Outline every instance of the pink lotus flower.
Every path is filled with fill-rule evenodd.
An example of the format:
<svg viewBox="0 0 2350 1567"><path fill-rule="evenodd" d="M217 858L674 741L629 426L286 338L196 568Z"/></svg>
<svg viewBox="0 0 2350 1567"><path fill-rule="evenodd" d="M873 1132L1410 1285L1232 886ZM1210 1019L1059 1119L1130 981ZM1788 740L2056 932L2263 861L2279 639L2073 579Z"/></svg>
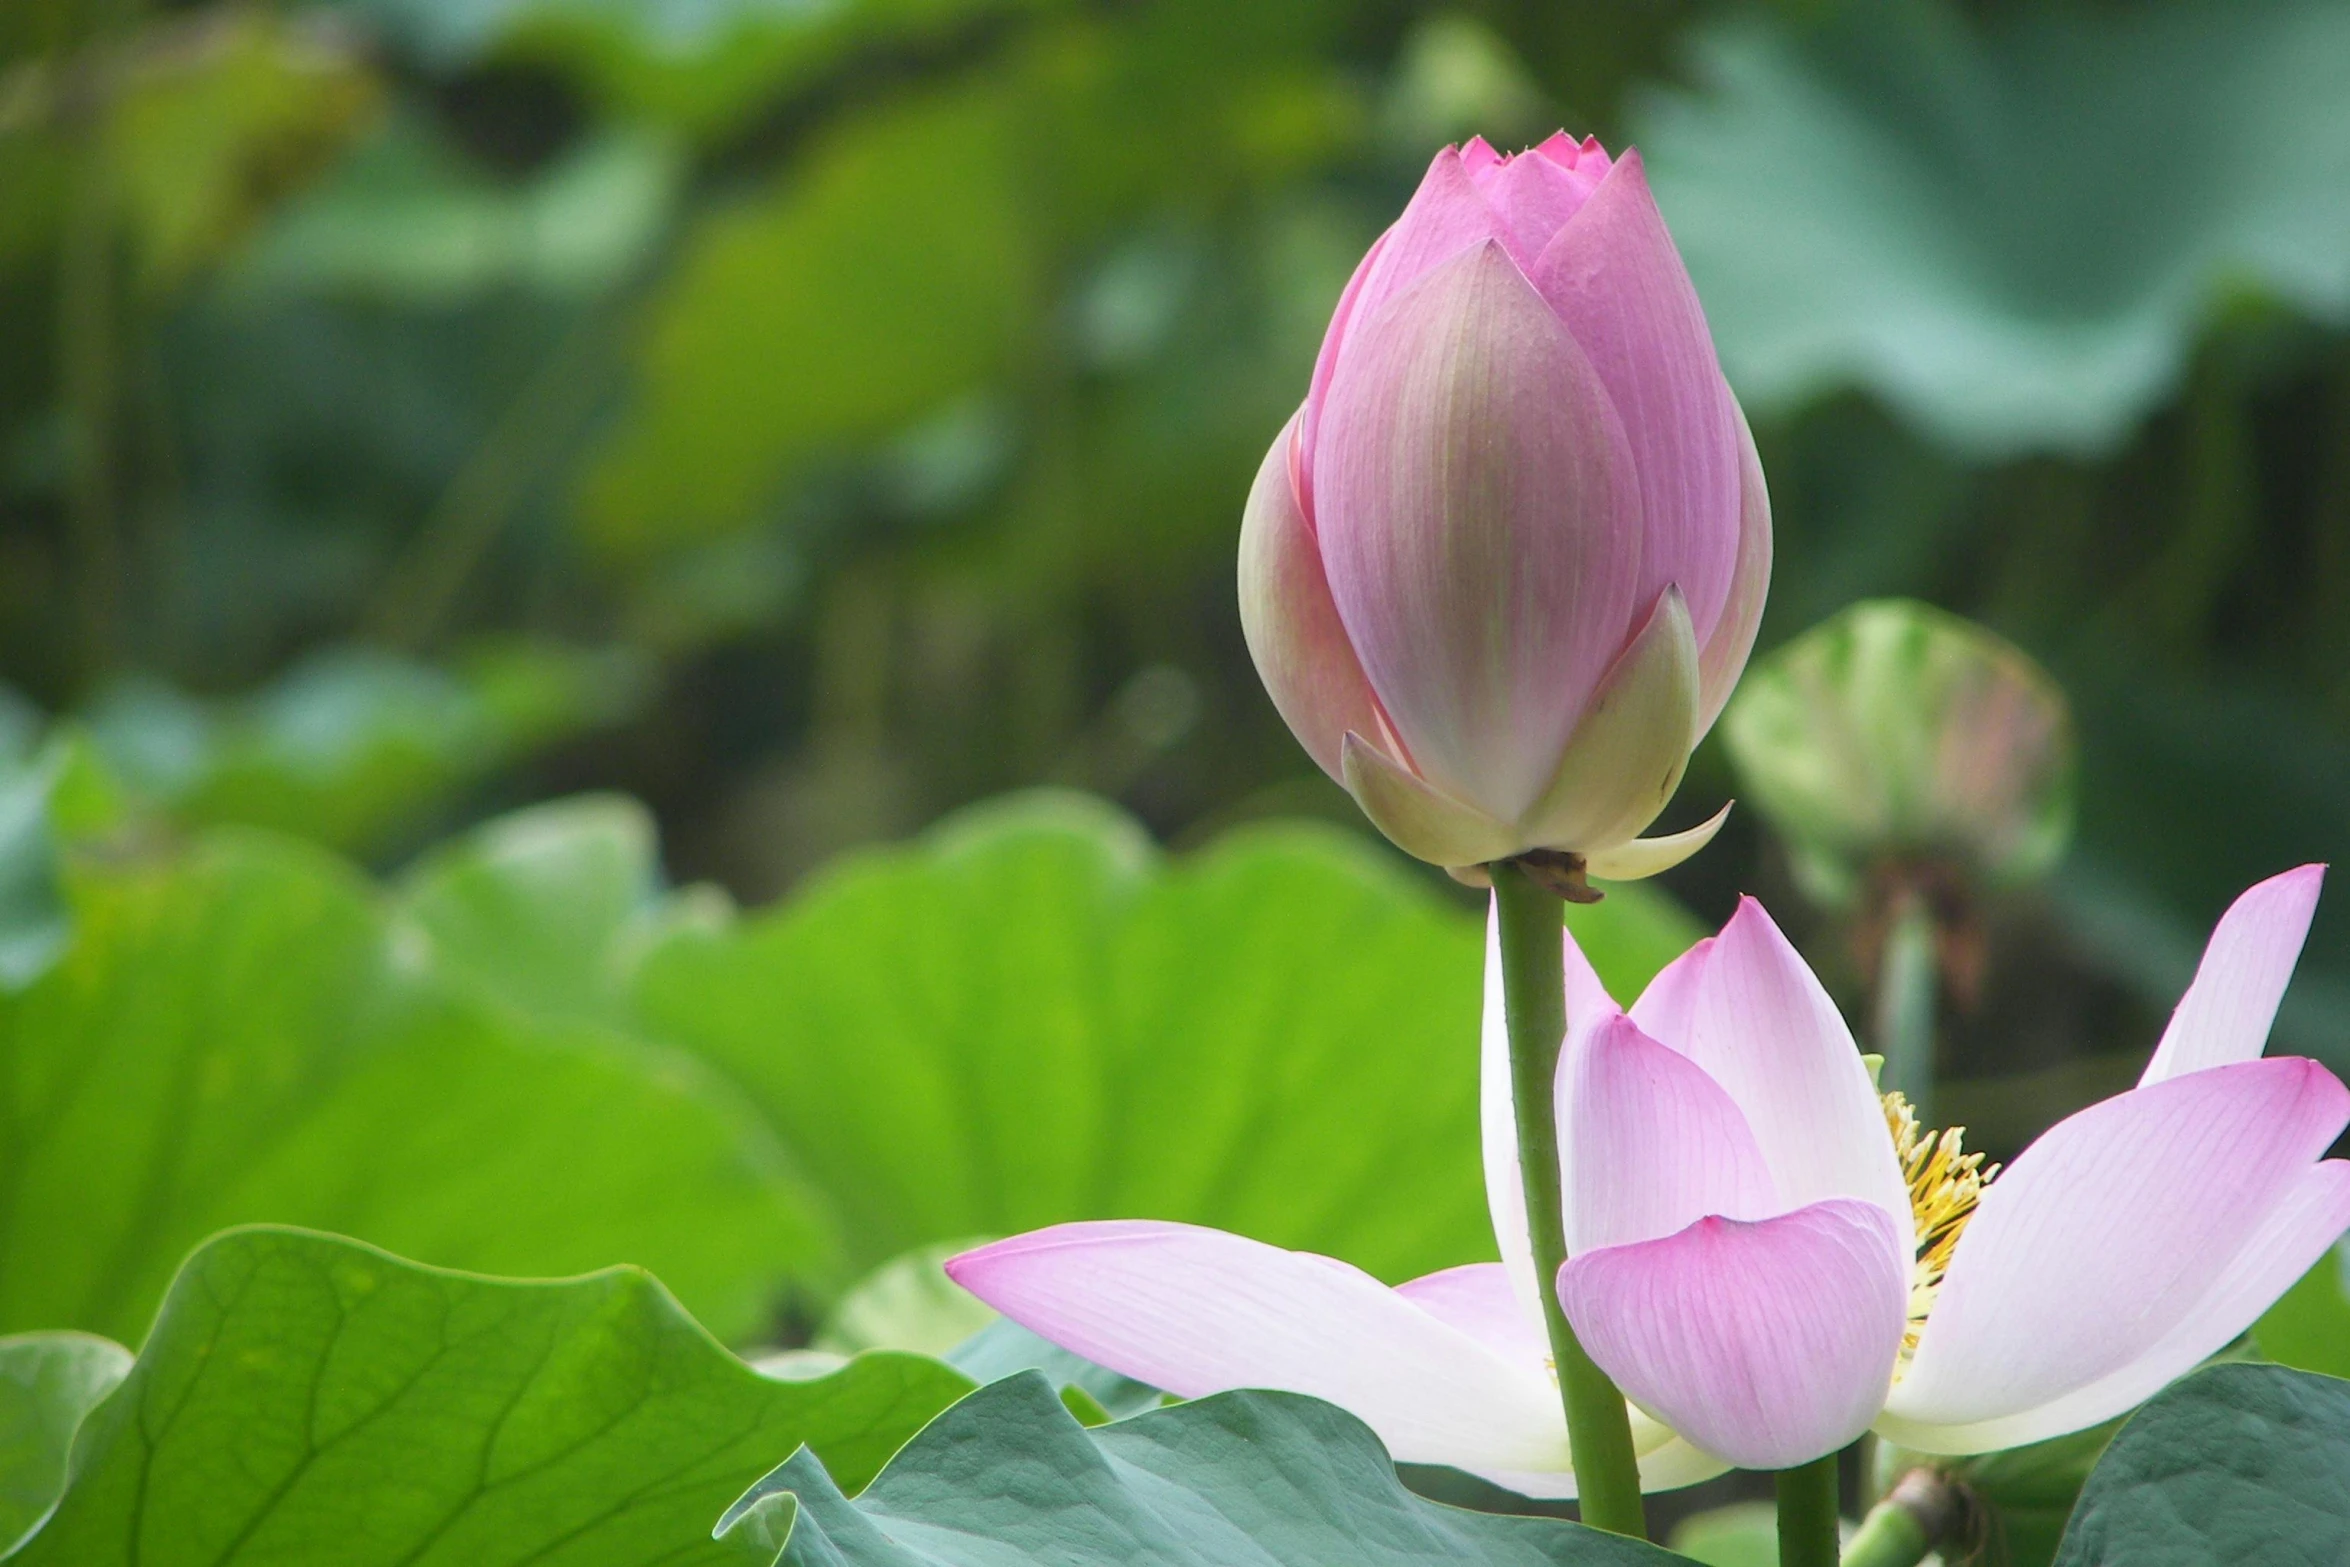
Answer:
<svg viewBox="0 0 2350 1567"><path fill-rule="evenodd" d="M2090 1426L2131 1408L2234 1338L2350 1225L2350 1164L2318 1158L2350 1116L2350 1092L2313 1061L2258 1058L2314 908L2321 870L2313 865L2251 888L2225 916L2139 1087L2061 1122L1994 1179L1952 1137L1921 1137L1893 1100L1881 1101L1849 1033L1813 975L1756 903L1659 975L1627 1016L1565 940L1570 1029L1559 1081L1568 1248L1560 1292L1583 1343L1630 1396L1644 1489L1685 1486L1731 1466L1782 1468L1831 1452L1870 1427L1907 1447L1949 1453L1997 1450ZM1533 1496L1575 1494L1522 1205L1497 954L1489 949L1482 1085L1485 1178L1501 1262L1456 1267L1391 1289L1345 1263L1192 1226L1131 1220L1061 1225L973 1250L946 1264L951 1277L1005 1315L1086 1358L1188 1398L1244 1386L1304 1392L1352 1410L1403 1460L1453 1464Z"/></svg>
<svg viewBox="0 0 2350 1567"><path fill-rule="evenodd" d="M1307 1393L1344 1407L1366 1422L1399 1460L1454 1465L1533 1497L1572 1498L1577 1489L1524 1218L1510 1086L1508 1040L1500 1006L1499 950L1489 946L1480 1087L1488 1203L1504 1263L1469 1264L1389 1287L1345 1262L1191 1225L1141 1221L1067 1223L979 1248L948 1261L948 1274L984 1302L1049 1340L1133 1378L1189 1398L1245 1386ZM1708 1478L1729 1467L1636 1410L1630 1412L1644 1490L1670 1489ZM1571 1009L1614 1008L1570 944Z"/></svg>
<svg viewBox="0 0 2350 1567"><path fill-rule="evenodd" d="M2238 1336L2350 1226L2350 1162L2319 1157L2350 1119L2350 1091L2313 1060L2259 1057L2314 909L2323 868L2311 865L2254 886L2224 916L2138 1087L2066 1118L1991 1179L1951 1136L1921 1136L1894 1095L1882 1107L1848 1032L1811 973L1751 899L1721 932L1662 972L1627 1016L1595 1001L1566 1048L1559 1085L1569 1259L1557 1287L1581 1343L1632 1400L1703 1448L1748 1468L1784 1469L1836 1450L1868 1428L1912 1449L1959 1454L2011 1447L2087 1427L2128 1410Z"/></svg>
<svg viewBox="0 0 2350 1567"><path fill-rule="evenodd" d="M1455 868L1547 848L1581 855L1593 875L1649 875L1700 847L1716 823L1662 840L1635 841L1675 790L1690 751L1716 717L1748 655L1762 608L1771 560L1768 494L1742 414L1722 377L1696 296L1631 150L1619 159L1563 135L1506 159L1479 140L1439 154L1405 212L1365 257L1338 304L1303 405L1271 448L1247 502L1240 552L1240 605L1249 646L1274 702L1306 748L1401 848Z"/></svg>

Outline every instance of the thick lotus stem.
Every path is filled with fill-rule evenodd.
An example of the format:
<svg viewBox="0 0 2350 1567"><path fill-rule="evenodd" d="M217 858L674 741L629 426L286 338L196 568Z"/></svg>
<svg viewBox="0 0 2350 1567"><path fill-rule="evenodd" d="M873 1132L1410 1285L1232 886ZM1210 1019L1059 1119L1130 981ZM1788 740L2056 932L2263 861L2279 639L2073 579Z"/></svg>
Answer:
<svg viewBox="0 0 2350 1567"><path fill-rule="evenodd" d="M1566 1257L1555 1102L1556 1074L1566 1030L1561 897L1516 861L1489 867L1495 891L1511 1062L1512 1094L1529 1235L1546 1326L1558 1375L1582 1519L1592 1526L1637 1538L1645 1537L1645 1518L1627 1405L1615 1385L1581 1348L1559 1300L1554 1283Z"/></svg>
<svg viewBox="0 0 2350 1567"><path fill-rule="evenodd" d="M1837 1567L1839 1548L1837 1457L1832 1453L1811 1462L1776 1474L1778 1559L1780 1567Z"/></svg>
<svg viewBox="0 0 2350 1567"><path fill-rule="evenodd" d="M1843 1567L1912 1567L1938 1546L1958 1540L1969 1512L1964 1492L1949 1477L1926 1467L1908 1471L1867 1515L1842 1555Z"/></svg>

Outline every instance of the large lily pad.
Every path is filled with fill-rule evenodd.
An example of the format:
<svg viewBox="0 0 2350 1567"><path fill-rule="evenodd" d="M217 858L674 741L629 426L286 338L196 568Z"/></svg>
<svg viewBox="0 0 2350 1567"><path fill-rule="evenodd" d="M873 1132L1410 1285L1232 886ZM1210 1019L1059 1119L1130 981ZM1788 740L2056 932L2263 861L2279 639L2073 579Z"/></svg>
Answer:
<svg viewBox="0 0 2350 1567"><path fill-rule="evenodd" d="M1084 1218L1143 1216L1199 1222L1345 1257L1390 1279L1491 1254L1477 1149L1476 1047L1482 966L1479 920L1411 879L1385 854L1333 829L1292 824L1236 832L1186 860L1165 860L1129 818L1073 796L1033 796L957 818L914 844L846 859L790 903L728 931L683 930L646 959L638 993L647 1027L697 1050L744 1087L839 1213L853 1260L869 1266L921 1244ZM1605 953L1619 986L1658 944L1630 930Z"/></svg>
<svg viewBox="0 0 2350 1567"><path fill-rule="evenodd" d="M45 1519L64 1487L71 1442L83 1418L123 1380L132 1366L131 1353L109 1340L77 1332L19 1334L0 1339L0 1555Z"/></svg>
<svg viewBox="0 0 2350 1567"><path fill-rule="evenodd" d="M446 844L405 878L402 925L434 967L527 1016L593 1018L693 1052L734 1081L829 1207L859 1269L933 1245L1116 1210L1192 1219L1337 1252L1390 1275L1419 1271L1486 1252L1473 1097L1479 974L1475 913L1429 890L1364 841L1319 826L1256 827L1182 860L1165 859L1130 818L1084 797L1035 794L980 808L909 845L852 855L783 905L738 923L707 889L665 890L651 820L632 801L598 796L530 808ZM1626 996L1698 935L1685 912L1636 887L1570 916L1602 973Z"/></svg>
<svg viewBox="0 0 2350 1567"><path fill-rule="evenodd" d="M2084 1487L2057 1557L2057 1567L2235 1567L2248 1563L2326 1567L2350 1559L2350 1382L2278 1366L2227 1363L2178 1382L2146 1405L2122 1428Z"/></svg>
<svg viewBox="0 0 2350 1567"><path fill-rule="evenodd" d="M1658 1548L1563 1521L1472 1513L1426 1501L1404 1488L1377 1437L1345 1411L1299 1395L1259 1392L1226 1393L1089 1430L1065 1409L1044 1376L1030 1371L991 1385L950 1410L912 1441L853 1504L814 1453L802 1452L760 1482L725 1516L719 1531L759 1559L791 1567L1080 1567L1149 1563L1170 1567L1432 1567L1439 1563L1637 1567L1679 1560Z"/></svg>
<svg viewBox="0 0 2350 1567"><path fill-rule="evenodd" d="M437 847L403 876L401 907L406 922L430 947L433 965L444 974L534 1015L614 1021L625 1013L625 989L636 959L672 921L697 917L723 923L730 905L706 889L671 898L663 886L655 824L642 805L626 797L594 795L554 802L501 817Z"/></svg>
<svg viewBox="0 0 2350 1567"><path fill-rule="evenodd" d="M267 1562L420 1567L650 1567L727 1559L708 1536L711 1518L780 1452L806 1445L858 1485L920 1426L972 1386L958 1371L912 1355L867 1355L821 1381L779 1382L760 1376L714 1343L647 1274L623 1268L556 1284L495 1280L421 1267L348 1240L290 1230L253 1229L218 1237L188 1261L127 1381L86 1421L75 1446L75 1475L52 1519L14 1559L31 1567L236 1567Z"/></svg>
<svg viewBox="0 0 2350 1567"><path fill-rule="evenodd" d="M2249 296L2337 322L2350 317L2350 96L2340 88L2350 49L2350 9L2316 0L2177 1L2118 10L2035 8L1981 28L1934 0L1829 7L1816 24L1795 29L1767 14L1736 13L1701 36L1694 59L1701 90L1652 100L1633 127L1737 388L1759 412L1776 412L1843 385L1866 387L1952 447L1974 456L2110 449L2175 385L2206 320Z"/></svg>
<svg viewBox="0 0 2350 1567"><path fill-rule="evenodd" d="M78 1327L136 1341L180 1258L208 1232L243 1221L295 1222L334 1228L446 1264L525 1274L563 1274L627 1260L658 1267L720 1333L742 1335L765 1324L777 1282L823 1255L822 1235L762 1127L694 1062L583 1022L543 1020L477 1001L440 980L416 942L396 936L372 888L348 866L313 847L232 831L204 839L182 858L84 868L72 888L77 939L58 965L21 994L0 997L0 1068L11 1088L0 1108L0 1328Z"/></svg>

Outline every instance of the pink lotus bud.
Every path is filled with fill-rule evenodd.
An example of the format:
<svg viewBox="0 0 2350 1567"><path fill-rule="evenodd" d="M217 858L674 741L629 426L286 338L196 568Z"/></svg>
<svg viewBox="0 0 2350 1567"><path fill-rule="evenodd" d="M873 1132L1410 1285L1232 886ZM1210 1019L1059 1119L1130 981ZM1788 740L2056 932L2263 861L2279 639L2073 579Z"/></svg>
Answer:
<svg viewBox="0 0 2350 1567"><path fill-rule="evenodd" d="M1698 301L1632 151L1619 159L1563 135L1508 159L1478 140L1439 154L1405 212L1366 255L1337 306L1303 405L1268 453L1245 510L1239 568L1243 629L1272 699L1301 742L1393 841L1422 860L1462 868L1542 848L1579 856L1591 874L1621 879L1653 874L1702 846L1720 820L1667 839L1636 839L1666 803L1746 661L1763 605L1771 554L1767 492L1744 417L1721 374Z"/></svg>

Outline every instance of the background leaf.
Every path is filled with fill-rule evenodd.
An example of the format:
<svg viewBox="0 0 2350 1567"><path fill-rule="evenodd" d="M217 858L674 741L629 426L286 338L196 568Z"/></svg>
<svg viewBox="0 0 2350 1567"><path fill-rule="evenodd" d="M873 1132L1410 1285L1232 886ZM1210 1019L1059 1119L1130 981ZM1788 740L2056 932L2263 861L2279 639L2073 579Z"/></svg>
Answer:
<svg viewBox="0 0 2350 1567"><path fill-rule="evenodd" d="M1564 915L1567 927L1616 999L1629 1006L1657 973L1710 932L1668 895L1649 882L1609 884L1601 903L1568 905Z"/></svg>
<svg viewBox="0 0 2350 1567"><path fill-rule="evenodd" d="M1675 1553L1710 1567L1779 1567L1775 1506L1768 1502L1745 1502L1695 1515L1680 1522L1668 1541Z"/></svg>
<svg viewBox="0 0 2350 1567"><path fill-rule="evenodd" d="M2253 1325L2253 1342L2263 1356L2280 1364L2336 1377L2350 1377L2350 1251L2339 1244L2324 1256Z"/></svg>
<svg viewBox="0 0 2350 1567"><path fill-rule="evenodd" d="M659 1267L720 1333L737 1336L766 1321L778 1280L823 1256L823 1235L757 1124L693 1063L583 1023L535 1021L452 992L403 952L373 891L351 869L318 850L251 833L202 839L182 861L86 868L73 889L79 937L62 963L20 995L0 998L0 1071L12 1086L0 1114L0 1325L75 1326L136 1339L180 1256L211 1230L250 1220L303 1222L346 1231L450 1265L554 1275L631 1259Z"/></svg>
<svg viewBox="0 0 2350 1567"><path fill-rule="evenodd" d="M798 1511L787 1550L756 1554L789 1567L1028 1567L1147 1562L1186 1566L1350 1563L1371 1567L1417 1567L1421 1564L1663 1564L1677 1559L1655 1547L1561 1521L1476 1514L1429 1503L1403 1488L1383 1447L1361 1423L1335 1407L1290 1393L1224 1393L1088 1431L1066 1411L1043 1376L1026 1372L973 1394L914 1439L853 1504L814 1454L797 1454L736 1504L720 1529L772 1546L780 1517Z"/></svg>
<svg viewBox="0 0 2350 1567"><path fill-rule="evenodd" d="M632 655L507 638L478 646L452 670L358 647L325 651L299 662L271 684L227 702L203 702L146 677L131 677L105 688L81 717L99 752L134 797L182 822L265 826L362 853L426 826L470 785L541 746L617 720L645 697L645 674Z"/></svg>
<svg viewBox="0 0 2350 1567"><path fill-rule="evenodd" d="M928 1245L888 1261L868 1274L836 1302L813 1342L815 1349L847 1355L881 1347L946 1357L998 1319L994 1311L949 1279L942 1266L946 1259L981 1242L976 1237L959 1241Z"/></svg>
<svg viewBox="0 0 2350 1567"><path fill-rule="evenodd" d="M2328 1564L2350 1559L2350 1383L2278 1366L2236 1364L2212 1367L2174 1384L2143 1407L2122 1428L2089 1478L2057 1555L2058 1567L2211 1567L2250 1562Z"/></svg>
<svg viewBox="0 0 2350 1567"><path fill-rule="evenodd" d="M59 845L52 800L69 757L63 749L53 747L38 755L0 756L0 988L19 988L49 967L70 939L70 913L59 885Z"/></svg>
<svg viewBox="0 0 2350 1567"><path fill-rule="evenodd" d="M1476 1050L1481 978L1479 921L1425 892L1353 837L1304 825L1243 829L1180 861L1163 861L1136 824L1098 804L1067 796L1034 796L959 816L911 846L849 858L784 906L727 932L683 931L646 959L639 996L648 1029L693 1048L743 1086L837 1209L852 1257L871 1263L928 1241L1013 1232L1074 1218L1144 1216L1216 1225L1274 1243L1336 1254L1392 1279L1491 1254L1477 1149ZM1615 951L1596 943L1612 984L1648 977L1621 968L1664 945L1628 930Z"/></svg>
<svg viewBox="0 0 2350 1567"><path fill-rule="evenodd" d="M39 1523L64 1490L70 1445L83 1418L123 1380L133 1364L130 1352L112 1341L80 1333L50 1332L0 1337L0 1556Z"/></svg>
<svg viewBox="0 0 2350 1567"><path fill-rule="evenodd" d="M438 305L508 289L532 289L558 298L593 294L628 277L661 238L679 192L681 159L663 137L617 129L574 148L518 188L488 177L417 116L391 119L327 180L288 207L236 266L231 287L249 301L274 290L383 304Z"/></svg>
<svg viewBox="0 0 2350 1567"><path fill-rule="evenodd" d="M825 145L776 189L707 223L652 308L641 389L588 483L581 502L593 537L623 554L744 525L765 509L794 465L888 434L968 388L998 366L1019 339L1027 309L1026 244L1016 213L1003 103L993 93L967 90L882 107L828 135ZM806 372L776 374L778 364L804 364Z"/></svg>
<svg viewBox="0 0 2350 1567"><path fill-rule="evenodd" d="M2350 56L2350 12L2305 0L2142 6L2125 16L2034 8L1984 33L1935 0L1841 7L1796 34L1750 12L1715 26L1693 46L1704 93L1655 98L1635 126L1666 214L1706 303L1729 378L1758 413L1777 413L1840 386L1862 385L1955 449L1983 457L2050 449L2109 451L2179 379L2206 316L2247 296L2271 299L2335 324L2350 315L2350 104L2338 90L2338 62ZM2183 185L2206 199L2176 201Z"/></svg>
<svg viewBox="0 0 2350 1567"><path fill-rule="evenodd" d="M642 806L625 798L589 795L502 817L440 845L405 873L401 911L431 946L437 968L539 1016L616 1019L626 1006L623 990L636 950L652 942L666 917L691 917L696 906L664 899L654 824ZM725 918L722 904L705 908L706 917Z"/></svg>
<svg viewBox="0 0 2350 1567"><path fill-rule="evenodd" d="M1082 1393L1107 1418L1123 1418L1157 1406L1164 1400L1160 1391L1087 1360L1000 1316L945 1357L981 1383L994 1382L1024 1371L1040 1371L1051 1384L1061 1388L1064 1402L1088 1424L1102 1423L1086 1417L1070 1397L1072 1390Z"/></svg>
<svg viewBox="0 0 2350 1567"><path fill-rule="evenodd" d="M1169 863L1129 818L1082 798L1046 795L973 814L918 845L853 862L802 898L738 925L722 897L665 889L649 822L631 802L588 796L503 818L424 857L387 899L333 856L259 833L218 831L176 856L77 861L70 901L79 936L57 969L0 1006L0 1062L18 1085L0 1123L0 1257L53 1257L44 1267L0 1264L0 1327L74 1326L134 1339L183 1252L215 1228L264 1220L333 1229L447 1266L558 1275L629 1259L655 1268L722 1337L804 1334L778 1318L792 1290L816 1296L905 1249L1114 1211L1196 1220L1341 1254L1397 1278L1490 1252L1476 1154L1477 920L1327 828L1254 828ZM1668 902L1613 898L1577 919L1604 973L1627 995L1694 933ZM983 1319L918 1341L950 1348ZM844 1348L876 1341L847 1325Z"/></svg>
<svg viewBox="0 0 2350 1567"><path fill-rule="evenodd" d="M254 15L224 12L188 30L177 51L159 51L130 71L105 132L122 202L138 238L143 282L154 289L174 286L242 238L285 190L304 185L377 106L377 83L347 53L319 34L306 36Z"/></svg>
<svg viewBox="0 0 2350 1567"><path fill-rule="evenodd" d="M562 1283L517 1283L422 1268L349 1240L261 1228L220 1236L188 1261L128 1379L77 1438L75 1478L52 1520L13 1561L77 1567L284 1562L430 1567L632 1567L728 1560L708 1534L712 1517L775 1457L804 1445L840 1467L852 1486L876 1471L903 1440L972 1385L950 1367L908 1355L868 1355L825 1379L787 1384L761 1377L716 1345L648 1275L624 1268Z"/></svg>

